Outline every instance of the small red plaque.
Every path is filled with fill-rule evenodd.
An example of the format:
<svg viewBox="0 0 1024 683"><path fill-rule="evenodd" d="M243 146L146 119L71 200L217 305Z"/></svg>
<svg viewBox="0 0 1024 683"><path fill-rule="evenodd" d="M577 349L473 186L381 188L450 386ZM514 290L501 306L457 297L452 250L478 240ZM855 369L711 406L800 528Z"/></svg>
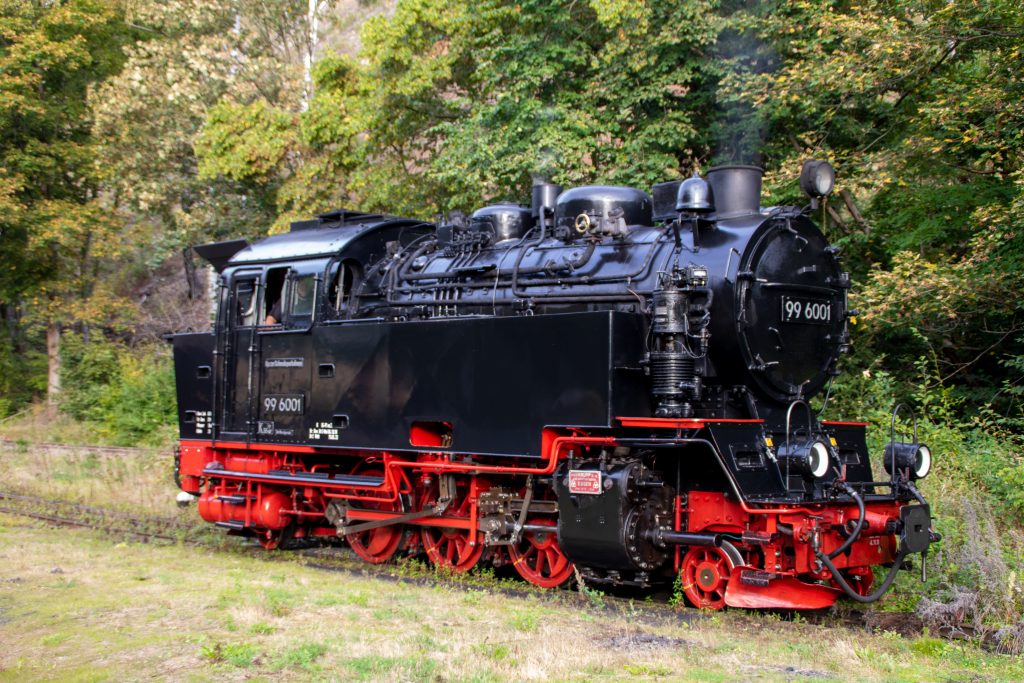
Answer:
<svg viewBox="0 0 1024 683"><path fill-rule="evenodd" d="M568 486L570 493L579 494L600 495L602 492L602 473L598 470L569 470L569 482Z"/></svg>

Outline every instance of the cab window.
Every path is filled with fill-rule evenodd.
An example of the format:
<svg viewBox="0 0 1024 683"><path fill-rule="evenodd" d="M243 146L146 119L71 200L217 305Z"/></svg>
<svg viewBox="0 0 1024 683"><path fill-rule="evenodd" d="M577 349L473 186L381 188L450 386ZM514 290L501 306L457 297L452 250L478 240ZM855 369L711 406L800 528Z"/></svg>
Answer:
<svg viewBox="0 0 1024 683"><path fill-rule="evenodd" d="M314 309L314 302L316 287L315 278L313 274L308 274L295 277L291 284L289 302L288 313L293 317L311 317Z"/></svg>
<svg viewBox="0 0 1024 683"><path fill-rule="evenodd" d="M252 327L256 322L256 306L257 302L256 291L256 281L252 279L244 279L235 282L234 301L234 323L236 327Z"/></svg>
<svg viewBox="0 0 1024 683"><path fill-rule="evenodd" d="M267 271L266 278L266 292L264 300L263 324L270 325L282 324L284 317L283 311L284 303L284 294L286 278L289 270L286 266L282 268L272 268Z"/></svg>
<svg viewBox="0 0 1024 683"><path fill-rule="evenodd" d="M358 263L351 261L343 261L332 264L328 276L328 284L327 299L331 314L336 317L341 317L350 308L352 294L358 287L361 281L361 269Z"/></svg>

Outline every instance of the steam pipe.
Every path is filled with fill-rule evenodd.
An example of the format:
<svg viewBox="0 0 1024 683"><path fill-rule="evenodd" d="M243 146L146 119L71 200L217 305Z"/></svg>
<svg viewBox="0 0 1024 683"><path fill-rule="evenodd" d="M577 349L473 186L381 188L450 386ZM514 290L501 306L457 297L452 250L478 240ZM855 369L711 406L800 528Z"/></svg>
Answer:
<svg viewBox="0 0 1024 683"><path fill-rule="evenodd" d="M701 533L674 531L661 528L656 528L647 531L645 535L647 540L659 546L672 545L679 545L709 547L721 547L724 540L722 534L710 533Z"/></svg>
<svg viewBox="0 0 1024 683"><path fill-rule="evenodd" d="M493 274L495 279L511 275L512 281L513 296L538 299L553 303L578 301L579 297L568 295L532 295L519 288L518 275L543 272L550 269L549 264L544 264L522 268L521 263L530 247L539 247L544 236L521 246L514 267L510 269L497 269ZM633 280L649 270L654 255L662 241L663 236L659 236L651 245L642 263L636 271L601 277L583 276L575 276L535 279L524 285L526 287L583 283L592 284L618 282ZM397 276L403 280L439 280L450 276L443 273L427 273L409 274L407 265L421 253L417 251L400 269ZM559 267L575 271L588 263L596 248L598 242L591 242L582 257ZM400 286L396 284L391 290L398 293L410 293L434 290L443 285L430 285ZM457 284L463 288L494 288L493 279L483 282L467 282ZM634 298L616 294L614 298L601 301L626 301ZM415 302L399 302L388 296L388 303L403 305Z"/></svg>

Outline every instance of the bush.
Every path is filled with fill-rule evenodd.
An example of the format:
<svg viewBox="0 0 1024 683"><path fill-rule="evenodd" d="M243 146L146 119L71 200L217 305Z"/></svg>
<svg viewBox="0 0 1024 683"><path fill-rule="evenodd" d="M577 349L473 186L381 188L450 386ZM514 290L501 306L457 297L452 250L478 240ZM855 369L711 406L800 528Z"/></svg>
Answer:
<svg viewBox="0 0 1024 683"><path fill-rule="evenodd" d="M5 335L0 337L0 418L13 414L31 402L34 397L46 392L47 362L46 355L33 350L25 352L16 352L12 347L10 340Z"/></svg>
<svg viewBox="0 0 1024 683"><path fill-rule="evenodd" d="M63 392L60 409L77 419L94 423L102 435L118 444L157 443L173 430L176 418L173 365L169 354L161 347L147 346L133 349L102 339L86 343L79 336L67 335L62 351L62 378Z"/></svg>
<svg viewBox="0 0 1024 683"><path fill-rule="evenodd" d="M958 416L968 413L960 398L938 380L935 360L924 357L902 371L900 380L885 370L886 358L862 355L860 370L848 370L835 384L826 417L869 421L868 444L877 478L886 479L880 456L890 437L891 407L899 401L913 407L918 415L918 440L929 445L934 455L933 473L919 485L931 505L936 530L944 537L929 556L929 580L923 587L911 574L901 576L886 604L890 607L913 608L933 632L992 635L1002 626L1000 646L1010 652L1021 646L1017 627L1024 601L1020 578L1024 573L1024 460L1021 456L1021 439L985 410L976 410L970 420ZM896 436L913 432L908 413L901 411Z"/></svg>

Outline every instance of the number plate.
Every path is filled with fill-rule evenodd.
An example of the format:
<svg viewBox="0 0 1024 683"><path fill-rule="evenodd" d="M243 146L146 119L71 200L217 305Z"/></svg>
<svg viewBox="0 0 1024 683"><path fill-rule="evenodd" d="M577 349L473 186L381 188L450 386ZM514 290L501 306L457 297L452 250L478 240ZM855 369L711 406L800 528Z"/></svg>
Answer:
<svg viewBox="0 0 1024 683"><path fill-rule="evenodd" d="M787 323L797 323L827 325L832 323L832 305L829 300L798 297L782 296L781 321Z"/></svg>
<svg viewBox="0 0 1024 683"><path fill-rule="evenodd" d="M304 414L304 396L301 394L293 395L265 395L262 400L263 412L264 415L285 414Z"/></svg>

